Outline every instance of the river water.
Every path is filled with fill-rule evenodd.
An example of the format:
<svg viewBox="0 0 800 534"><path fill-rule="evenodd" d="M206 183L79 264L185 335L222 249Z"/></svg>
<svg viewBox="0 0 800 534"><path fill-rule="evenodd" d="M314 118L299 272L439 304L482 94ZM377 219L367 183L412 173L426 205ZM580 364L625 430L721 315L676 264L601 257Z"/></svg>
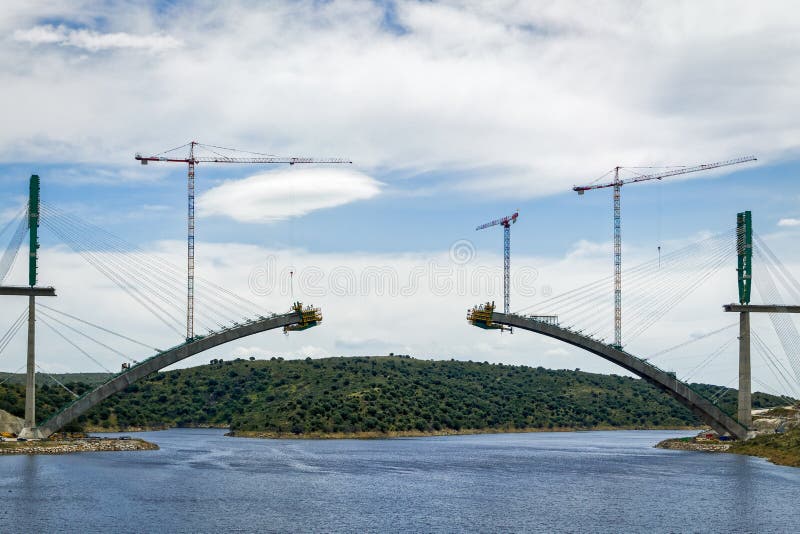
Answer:
<svg viewBox="0 0 800 534"><path fill-rule="evenodd" d="M0 531L39 532L287 532L389 532L400 531L423 532L799 532L800 469L774 466L760 459L730 455L660 450L652 446L663 438L688 435L680 432L627 431L607 432L507 434L382 440L256 440L224 437L221 430L184 430L143 433L141 437L160 444L160 451L0 457Z"/></svg>

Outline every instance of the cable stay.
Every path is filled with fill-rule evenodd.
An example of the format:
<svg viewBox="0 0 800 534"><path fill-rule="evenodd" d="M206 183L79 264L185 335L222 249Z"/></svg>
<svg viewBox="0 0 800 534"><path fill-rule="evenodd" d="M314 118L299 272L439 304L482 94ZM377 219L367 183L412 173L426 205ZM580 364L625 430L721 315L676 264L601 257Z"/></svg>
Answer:
<svg viewBox="0 0 800 534"><path fill-rule="evenodd" d="M0 385L3 385L16 375L20 373L26 366L26 364L23 364L23 365L16 369L13 373L9 373L6 377L6 378L1 381L0 380Z"/></svg>
<svg viewBox="0 0 800 534"><path fill-rule="evenodd" d="M790 399L788 397L778 391L773 387L765 383L754 377L751 377L752 381L757 384L762 388L763 392L773 395L784 400Z"/></svg>
<svg viewBox="0 0 800 534"><path fill-rule="evenodd" d="M79 395L70 389L65 385L57 379L53 375L46 372L37 364L35 364L40 373L43 374L69 393L75 398L79 398Z"/></svg>
<svg viewBox="0 0 800 534"><path fill-rule="evenodd" d="M723 268L735 252L734 241L735 230L732 229L691 244L626 270L625 275L626 306L629 341L636 339ZM595 339L610 337L608 317L613 313L613 303L607 298L613 277L605 277L521 309L517 313L527 311L535 315L557 315L562 324L591 333Z"/></svg>
<svg viewBox="0 0 800 534"><path fill-rule="evenodd" d="M655 353L648 358L643 358L648 361L651 361L663 355L705 339L739 325L738 321L728 325L691 339Z"/></svg>
<svg viewBox="0 0 800 534"><path fill-rule="evenodd" d="M758 235L754 233L756 244L755 248L757 253L765 254L770 261L777 266L790 287L787 286L787 290L792 294L792 300L800 302L800 282L797 280L772 251L764 240Z"/></svg>
<svg viewBox="0 0 800 534"><path fill-rule="evenodd" d="M16 224L18 224L19 219L26 215L27 207L23 206L18 212L11 217L9 219L0 231L0 237L4 234L9 230Z"/></svg>
<svg viewBox="0 0 800 534"><path fill-rule="evenodd" d="M5 349L25 323L28 312L28 308L27 305L20 315L12 324L0 340L0 354L2 354Z"/></svg>
<svg viewBox="0 0 800 534"><path fill-rule="evenodd" d="M28 230L28 223L25 210L12 221L18 219L17 227L11 239L0 260L0 283L2 283L13 266L18 255L19 250L26 235Z"/></svg>
<svg viewBox="0 0 800 534"><path fill-rule="evenodd" d="M683 381L688 383L698 372L702 370L715 360L720 355L726 351L732 344L738 340L738 337L733 337L725 342L714 351L704 360L687 373L682 379Z"/></svg>
<svg viewBox="0 0 800 534"><path fill-rule="evenodd" d="M59 237L104 275L129 293L137 293L139 303L146 300L148 311L170 324L173 330L181 324L178 313L183 311L182 282L185 272L157 255L148 254L104 229L95 226L72 215L66 214L46 204L47 217L45 221ZM205 279L198 279L199 292L203 301L208 303L208 310L214 310L215 316L203 312L197 313L198 323L209 331L242 321L254 316L262 317L269 314L259 305Z"/></svg>
<svg viewBox="0 0 800 534"><path fill-rule="evenodd" d="M731 390L730 386L738 382L738 376L736 376L724 385L719 387L712 395L709 400L711 400L714 404L718 404L721 399Z"/></svg>
<svg viewBox="0 0 800 534"><path fill-rule="evenodd" d="M76 316L56 309L47 305L38 302L37 306L59 314L87 325L120 338L139 345L150 350L157 352L161 352L161 349L153 347L143 342L137 340L125 335L116 332L107 328L80 318Z"/></svg>
<svg viewBox="0 0 800 534"><path fill-rule="evenodd" d="M132 363L136 361L118 350L69 325L42 310L40 313L51 320L78 334L103 347L109 350Z"/></svg>
<svg viewBox="0 0 800 534"><path fill-rule="evenodd" d="M794 372L794 381L800 384L800 336L792 319L787 314L775 313L767 313L785 353ZM764 302L780 302L780 297L773 278L773 271L775 267L768 256L757 250L758 257L766 268L760 271L760 276L755 277L755 287Z"/></svg>
<svg viewBox="0 0 800 534"><path fill-rule="evenodd" d="M79 346L64 335L48 322L44 317L40 317L40 321L52 331L77 350L82 354L104 370L107 374L111 375L115 374L87 352Z"/></svg>
<svg viewBox="0 0 800 534"><path fill-rule="evenodd" d="M767 365L776 380L786 391L790 392L794 395L798 395L798 389L792 378L792 374L784 365L779 358L770 348L760 335L755 330L751 330L751 333L756 353L760 355Z"/></svg>

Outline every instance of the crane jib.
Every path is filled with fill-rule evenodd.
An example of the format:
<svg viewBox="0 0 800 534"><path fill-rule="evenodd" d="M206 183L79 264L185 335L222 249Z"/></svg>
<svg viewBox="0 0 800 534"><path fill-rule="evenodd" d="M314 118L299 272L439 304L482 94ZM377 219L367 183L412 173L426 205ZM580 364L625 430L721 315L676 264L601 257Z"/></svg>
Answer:
<svg viewBox="0 0 800 534"><path fill-rule="evenodd" d="M607 183L583 186L573 186L573 190L582 195L585 191L623 185L630 183L635 183L695 172L733 165L746 162L757 161L757 157L749 156L720 162L707 164L703 164L691 167L683 167L660 173L633 177L626 180L617 180Z"/></svg>
<svg viewBox="0 0 800 534"><path fill-rule="evenodd" d="M139 160L143 165L150 161L156 162L197 163L239 163L244 164L275 163L284 163L292 165L297 164L330 163L335 163L352 164L352 161L344 159L319 159L302 157L280 158L224 158L196 157L192 159L180 159L161 157L150 157L136 156L135 160Z"/></svg>

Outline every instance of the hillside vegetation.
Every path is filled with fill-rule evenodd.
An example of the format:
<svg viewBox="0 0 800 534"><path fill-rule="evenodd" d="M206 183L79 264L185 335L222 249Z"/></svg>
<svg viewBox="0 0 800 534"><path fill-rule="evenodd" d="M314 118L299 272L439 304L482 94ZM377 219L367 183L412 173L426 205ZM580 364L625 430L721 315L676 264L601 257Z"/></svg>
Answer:
<svg viewBox="0 0 800 534"><path fill-rule="evenodd" d="M160 373L130 386L124 393L114 396L81 418L75 428L112 429L152 428L166 426L228 426L237 433L256 432L271 435L387 435L450 432L617 428L678 428L702 424L686 408L640 379L572 371L459 361L431 361L400 357L358 357L296 360L213 360L209 365ZM45 385L40 388L37 410L41 421L73 397L59 386ZM24 409L24 393L20 385L8 383L0 387L0 408L21 416ZM754 406L776 406L786 401L759 393L754 395ZM88 389L89 385L68 380L66 385L79 395ZM733 412L734 390L722 398L722 408ZM709 397L719 387L697 385Z"/></svg>

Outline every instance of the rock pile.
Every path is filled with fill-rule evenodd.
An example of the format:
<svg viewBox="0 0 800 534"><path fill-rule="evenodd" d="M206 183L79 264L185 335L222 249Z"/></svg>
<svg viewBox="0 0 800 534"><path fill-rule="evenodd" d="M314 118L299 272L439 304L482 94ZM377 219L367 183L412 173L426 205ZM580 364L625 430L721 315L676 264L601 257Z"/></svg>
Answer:
<svg viewBox="0 0 800 534"><path fill-rule="evenodd" d="M158 445L139 439L130 439L88 438L86 439L64 440L53 441L49 440L20 442L8 441L0 443L0 455L5 454L64 454L80 452L97 452L155 450L159 449Z"/></svg>

